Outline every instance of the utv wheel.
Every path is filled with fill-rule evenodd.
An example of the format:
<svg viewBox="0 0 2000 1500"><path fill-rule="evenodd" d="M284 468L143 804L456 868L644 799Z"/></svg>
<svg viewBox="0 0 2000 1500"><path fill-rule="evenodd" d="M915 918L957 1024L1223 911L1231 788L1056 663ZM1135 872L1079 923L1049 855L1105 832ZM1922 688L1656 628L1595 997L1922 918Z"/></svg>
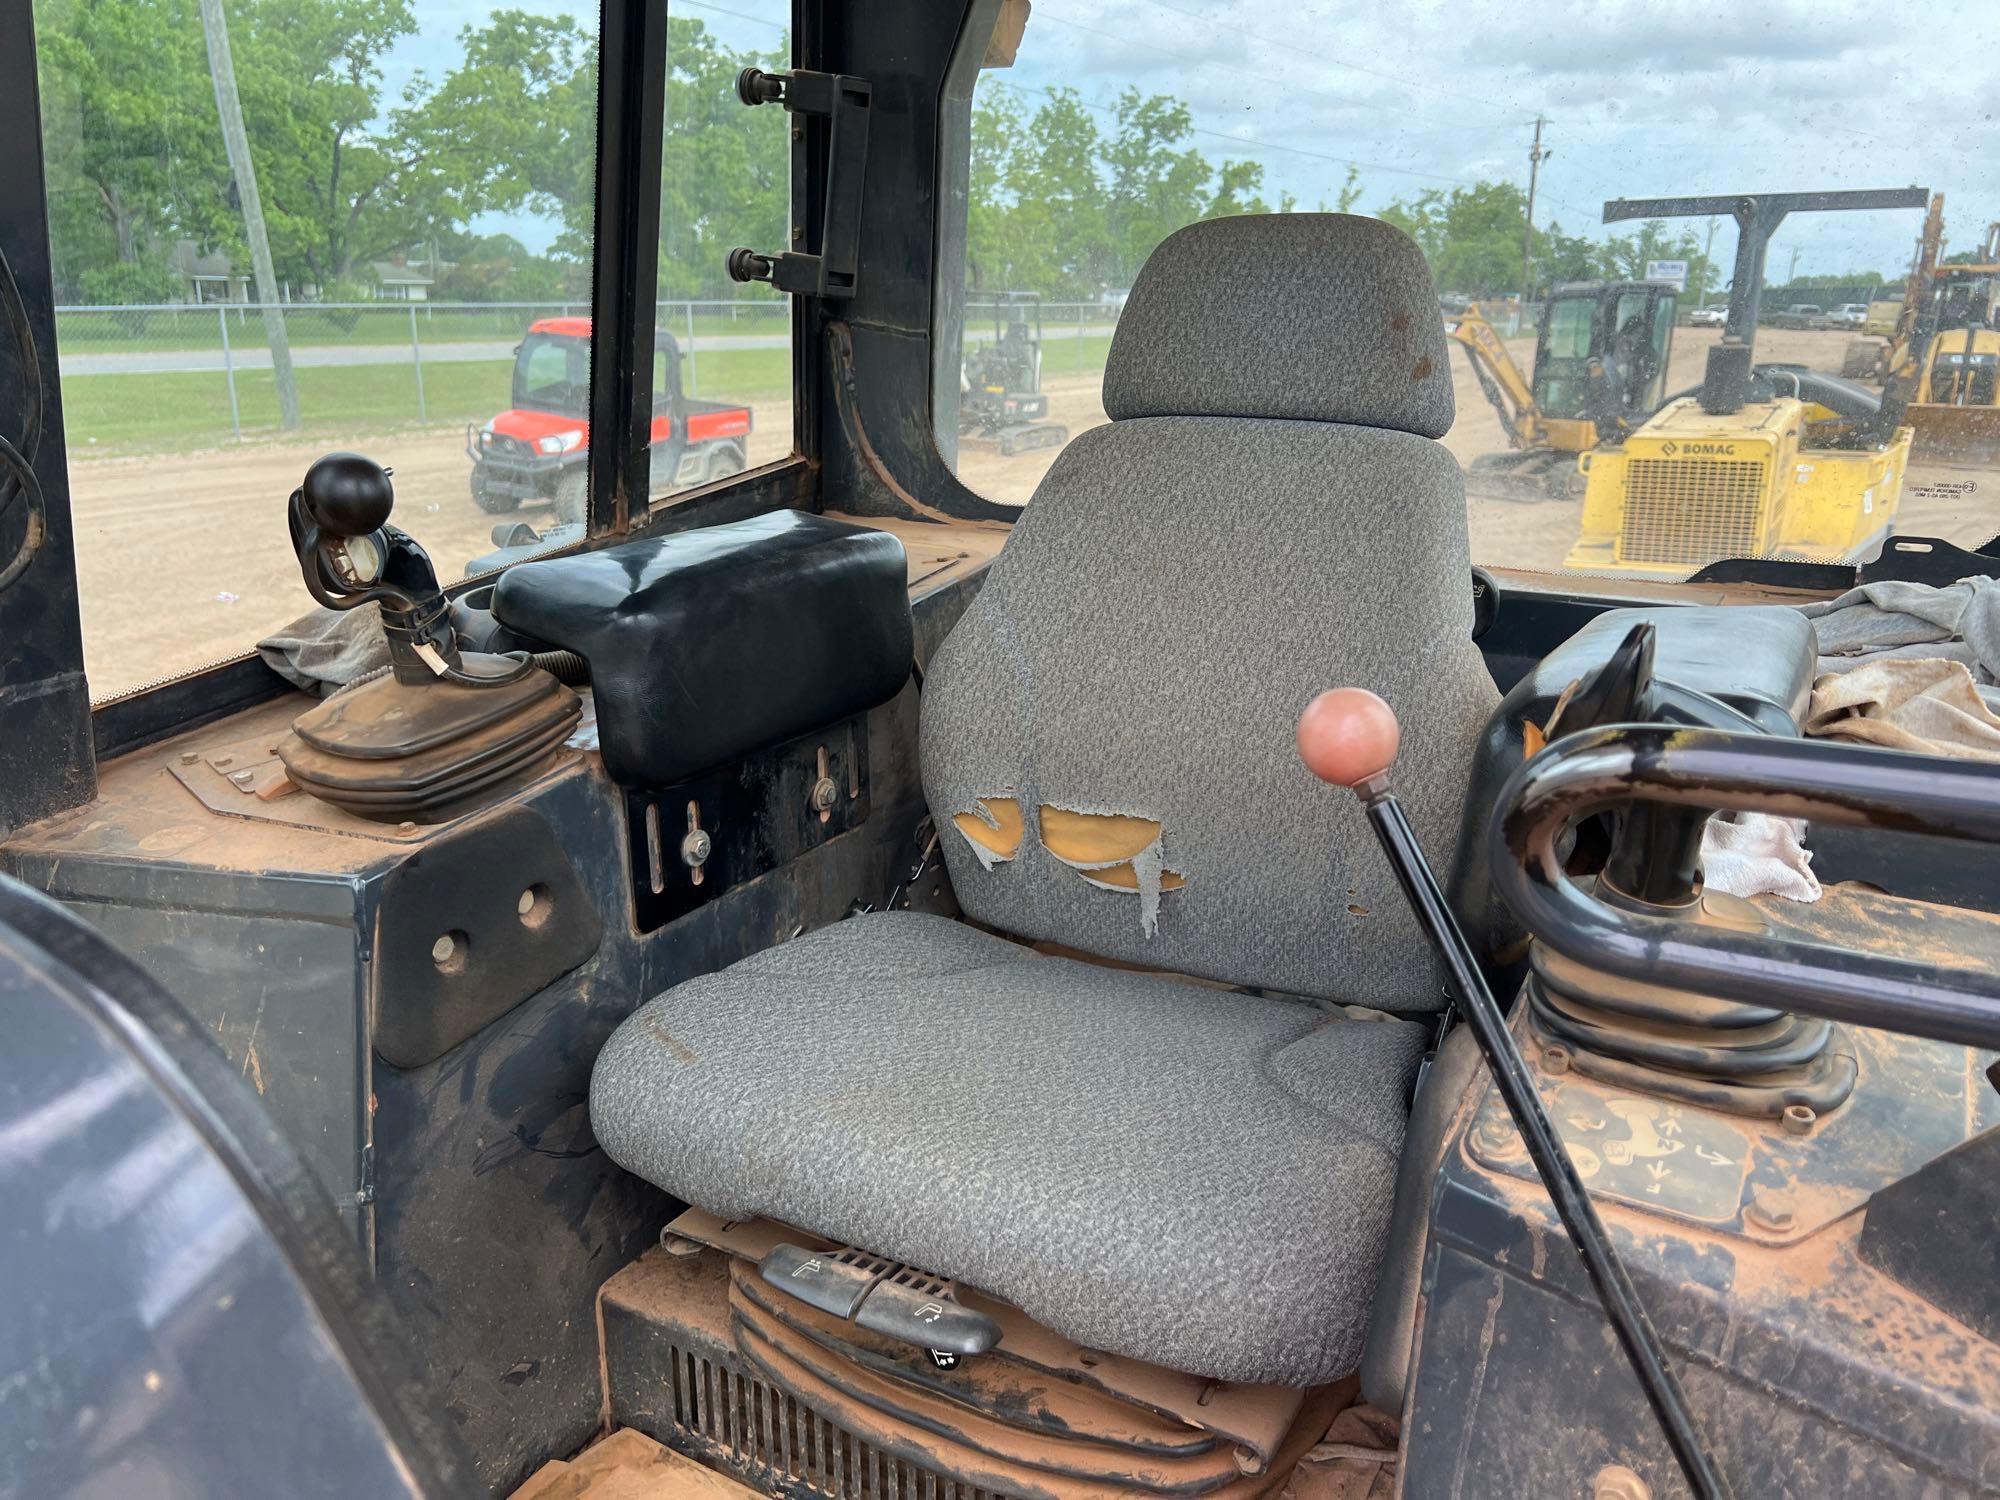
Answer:
<svg viewBox="0 0 2000 1500"><path fill-rule="evenodd" d="M512 512L518 507L520 497L510 492L503 492L485 488L476 472L471 479L471 495L476 506L485 513L496 515Z"/></svg>
<svg viewBox="0 0 2000 1500"><path fill-rule="evenodd" d="M558 523L583 524L586 519L586 466L579 463L559 478L553 498L553 510Z"/></svg>
<svg viewBox="0 0 2000 1500"><path fill-rule="evenodd" d="M743 465L738 456L728 449L720 449L710 454L705 462L703 483L712 483L742 472Z"/></svg>

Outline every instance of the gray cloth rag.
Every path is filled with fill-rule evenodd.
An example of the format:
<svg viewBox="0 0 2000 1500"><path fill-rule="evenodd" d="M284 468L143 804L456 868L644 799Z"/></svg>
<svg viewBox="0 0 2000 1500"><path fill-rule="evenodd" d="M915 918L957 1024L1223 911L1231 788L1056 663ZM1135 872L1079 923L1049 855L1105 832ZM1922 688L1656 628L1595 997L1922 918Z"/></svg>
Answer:
<svg viewBox="0 0 2000 1500"><path fill-rule="evenodd" d="M258 641L256 649L266 664L292 684L323 696L390 664L390 653L383 630L379 605L370 603L345 612L318 607Z"/></svg>
<svg viewBox="0 0 2000 1500"><path fill-rule="evenodd" d="M1814 626L1818 653L1817 674L1846 671L1872 662L1895 659L1940 659L1964 663L1983 690L2000 683L2000 583L1989 577L1970 577L1943 588L1898 581L1866 584L1833 599L1801 607ZM1981 691L1990 707L2000 708L2000 693Z"/></svg>

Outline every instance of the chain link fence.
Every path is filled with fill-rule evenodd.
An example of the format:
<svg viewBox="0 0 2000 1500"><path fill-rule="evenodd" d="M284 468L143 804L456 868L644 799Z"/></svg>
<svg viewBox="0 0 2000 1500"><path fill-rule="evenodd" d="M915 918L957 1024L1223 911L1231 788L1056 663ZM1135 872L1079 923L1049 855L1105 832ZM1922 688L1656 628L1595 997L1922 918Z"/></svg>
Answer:
<svg viewBox="0 0 2000 1500"><path fill-rule="evenodd" d="M68 442L78 456L172 453L285 436L266 315L273 312L284 328L304 432L358 432L483 421L508 407L515 349L533 324L544 319L589 317L587 301L468 303L415 301L290 304L222 303L58 307L57 330ZM788 303L775 299L659 302L657 326L674 334L683 353L682 379L688 394L748 402L783 398L790 390Z"/></svg>

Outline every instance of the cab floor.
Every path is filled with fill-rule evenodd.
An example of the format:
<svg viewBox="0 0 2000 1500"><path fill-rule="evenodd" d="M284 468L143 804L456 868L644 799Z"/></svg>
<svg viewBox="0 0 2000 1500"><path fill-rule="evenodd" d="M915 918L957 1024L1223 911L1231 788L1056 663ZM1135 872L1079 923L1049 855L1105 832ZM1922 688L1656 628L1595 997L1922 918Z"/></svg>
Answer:
<svg viewBox="0 0 2000 1500"><path fill-rule="evenodd" d="M621 1428L570 1460L550 1460L513 1494L509 1500L762 1500L755 1491L669 1449L635 1429ZM1391 1500L1395 1493L1395 1422L1365 1407L1353 1406L1339 1414L1323 1441L1302 1462L1276 1500Z"/></svg>

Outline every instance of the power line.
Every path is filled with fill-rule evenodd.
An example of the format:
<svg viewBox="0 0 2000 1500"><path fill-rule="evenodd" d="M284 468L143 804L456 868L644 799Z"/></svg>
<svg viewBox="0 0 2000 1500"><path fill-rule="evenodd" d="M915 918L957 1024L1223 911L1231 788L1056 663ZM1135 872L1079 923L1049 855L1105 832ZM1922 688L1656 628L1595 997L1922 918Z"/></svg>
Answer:
<svg viewBox="0 0 2000 1500"><path fill-rule="evenodd" d="M789 23L773 21L769 19L699 0L671 0L672 9L690 8L728 16L755 24L769 27L782 33L789 31Z"/></svg>

